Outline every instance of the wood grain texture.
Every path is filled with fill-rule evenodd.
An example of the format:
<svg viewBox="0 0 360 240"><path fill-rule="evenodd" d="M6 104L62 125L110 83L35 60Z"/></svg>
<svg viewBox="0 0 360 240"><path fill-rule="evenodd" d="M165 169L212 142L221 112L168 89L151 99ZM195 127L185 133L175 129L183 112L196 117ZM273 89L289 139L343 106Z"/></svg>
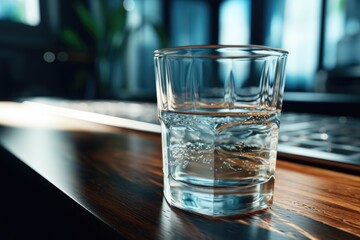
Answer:
<svg viewBox="0 0 360 240"><path fill-rule="evenodd" d="M162 168L160 135L117 129L102 131L92 131L91 126L88 131L69 129L65 130L32 127L7 126L3 124L0 133L0 142L2 146L94 215L117 231L120 237L127 239L293 239L360 239L360 177L352 175L279 160L277 164L274 205L269 209L250 214L224 218L212 218L200 216L169 207L162 195Z"/></svg>

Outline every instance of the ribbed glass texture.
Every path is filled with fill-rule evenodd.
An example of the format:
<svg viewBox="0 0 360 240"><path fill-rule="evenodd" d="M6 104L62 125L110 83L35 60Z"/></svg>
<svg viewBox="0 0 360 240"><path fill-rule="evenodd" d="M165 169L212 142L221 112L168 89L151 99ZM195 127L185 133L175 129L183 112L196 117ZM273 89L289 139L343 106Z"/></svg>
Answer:
<svg viewBox="0 0 360 240"><path fill-rule="evenodd" d="M160 109L168 111L199 111L203 110L208 111L220 109L224 111L228 110L232 112L248 110L270 110L281 109L283 97L284 81L284 72L287 53L286 51L259 46L191 46L187 47L177 48L159 50L155 51L155 59L158 103Z"/></svg>

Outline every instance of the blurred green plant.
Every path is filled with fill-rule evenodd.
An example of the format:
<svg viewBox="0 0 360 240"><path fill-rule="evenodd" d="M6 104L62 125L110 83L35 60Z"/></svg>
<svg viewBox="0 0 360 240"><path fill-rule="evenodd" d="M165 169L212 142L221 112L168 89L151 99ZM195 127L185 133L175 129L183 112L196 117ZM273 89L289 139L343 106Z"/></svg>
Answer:
<svg viewBox="0 0 360 240"><path fill-rule="evenodd" d="M123 62L125 61L124 57L127 46L131 35L142 28L145 24L149 24L153 29L162 47L166 47L168 44L167 36L162 25L158 23L146 22L141 22L141 24L135 27L131 27L127 22L128 13L124 8L122 3L115 6L110 7L107 0L94 0L90 3L95 4L91 11L88 6L78 0L73 2L73 8L83 28L91 39L85 38L75 28L67 26L61 30L61 37L65 43L69 45L73 50L87 53L93 59L97 78L100 91L111 91L111 82L112 62L115 58L119 58ZM122 65L122 77L126 79L126 68ZM110 93L104 93L100 95L109 94ZM78 82L76 85L80 85Z"/></svg>
<svg viewBox="0 0 360 240"><path fill-rule="evenodd" d="M88 32L96 46L89 46L89 41L84 41L78 31L71 27L65 27L61 32L63 40L76 49L83 51L88 51L93 48L101 54L105 54L109 51L115 50L120 52L126 43L126 39L129 35L130 31L126 26L127 11L121 5L110 9L107 5L107 0L99 0L96 8L98 19L95 18L95 14L91 14L90 10L85 6L83 2L75 1L73 5L75 11L84 29Z"/></svg>

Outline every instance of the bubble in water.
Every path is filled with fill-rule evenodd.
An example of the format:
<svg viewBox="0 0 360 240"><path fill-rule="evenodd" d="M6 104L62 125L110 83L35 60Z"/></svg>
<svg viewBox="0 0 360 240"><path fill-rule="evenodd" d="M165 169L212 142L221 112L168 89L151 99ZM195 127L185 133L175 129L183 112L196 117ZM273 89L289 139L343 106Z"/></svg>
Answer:
<svg viewBox="0 0 360 240"><path fill-rule="evenodd" d="M200 115L165 113L161 120L168 122L164 126L170 126L165 137L165 142L168 148L167 161L170 167L170 172L174 179L185 182L189 182L196 181L196 184L208 184L214 184L215 173L218 184L234 184L234 181L249 181L249 178L264 178L264 176L271 176L274 171L276 156L277 136L275 132L277 129L277 124L271 121L277 118L276 114L271 115L260 114L253 116L245 115L233 116L222 116Z"/></svg>

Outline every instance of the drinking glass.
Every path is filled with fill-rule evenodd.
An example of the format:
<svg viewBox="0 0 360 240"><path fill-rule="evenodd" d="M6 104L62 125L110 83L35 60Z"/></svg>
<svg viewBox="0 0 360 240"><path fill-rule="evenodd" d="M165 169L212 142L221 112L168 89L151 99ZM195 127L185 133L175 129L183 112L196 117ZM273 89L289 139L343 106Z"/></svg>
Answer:
<svg viewBox="0 0 360 240"><path fill-rule="evenodd" d="M155 50L154 55L157 93L158 113L162 128L162 148L165 198L170 205L182 209L211 216L226 216L251 212L269 207L273 201L278 135L284 88L284 74L288 51L257 45L234 46L206 45L204 46L189 46Z"/></svg>

